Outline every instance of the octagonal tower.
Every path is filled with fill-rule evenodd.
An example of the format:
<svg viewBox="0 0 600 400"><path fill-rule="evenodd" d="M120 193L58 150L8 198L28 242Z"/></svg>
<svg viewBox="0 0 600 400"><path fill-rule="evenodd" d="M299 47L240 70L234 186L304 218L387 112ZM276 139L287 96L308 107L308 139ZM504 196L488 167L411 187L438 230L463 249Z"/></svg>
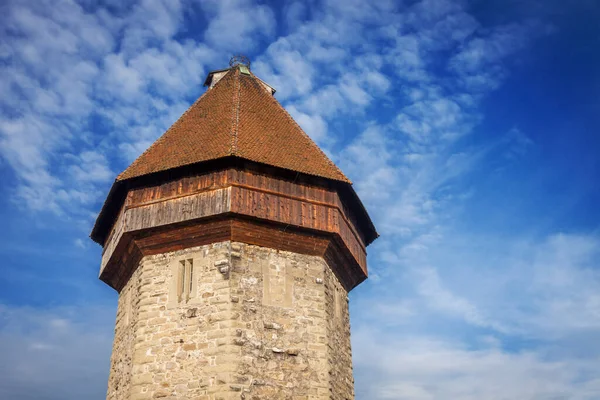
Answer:
<svg viewBox="0 0 600 400"><path fill-rule="evenodd" d="M275 90L252 73L248 62L233 62L230 68L209 73L205 92L176 122L116 179L102 208L90 237L104 247L99 278L119 292L119 299L107 399L354 399L347 293L367 277L366 248L378 235L348 178L326 156L273 97Z"/></svg>

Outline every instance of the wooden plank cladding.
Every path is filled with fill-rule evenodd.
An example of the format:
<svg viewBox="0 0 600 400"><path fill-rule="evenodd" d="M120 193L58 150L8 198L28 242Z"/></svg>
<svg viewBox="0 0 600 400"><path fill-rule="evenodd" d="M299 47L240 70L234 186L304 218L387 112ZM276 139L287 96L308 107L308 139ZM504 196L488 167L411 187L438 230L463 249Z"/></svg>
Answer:
<svg viewBox="0 0 600 400"><path fill-rule="evenodd" d="M136 187L130 188L105 244L100 273L100 278L116 288L127 280L134 262L140 254L147 255L226 240L231 240L279 249L326 257L337 263L338 274L350 289L367 277L365 241L364 236L356 227L355 217L344 204L336 190L325 185L321 186L277 177L263 173L230 167L205 173L181 177L153 186Z"/></svg>
<svg viewBox="0 0 600 400"><path fill-rule="evenodd" d="M125 224L128 231L133 231L151 228L224 213L231 211L230 196L231 188L223 188L180 197L173 198L163 201L129 208L126 213Z"/></svg>
<svg viewBox="0 0 600 400"><path fill-rule="evenodd" d="M364 248L339 209L331 205L318 204L269 194L263 192L237 187L232 187L231 198L231 211L235 213L276 222L314 230L335 233L339 234L355 258L363 265L362 256L366 254Z"/></svg>
<svg viewBox="0 0 600 400"><path fill-rule="evenodd" d="M204 191L231 186L245 187L292 198L327 204L339 208L343 216L351 222L351 227L356 227L355 217L341 200L337 192L333 189L320 186L296 183L295 182L245 170L230 168L222 170L193 175L170 181L165 182L159 185L143 187L130 190L125 203L125 207L130 207L187 195ZM365 242L363 236L353 228L363 247Z"/></svg>
<svg viewBox="0 0 600 400"><path fill-rule="evenodd" d="M126 205L139 205L158 200L163 200L174 197L196 193L209 189L222 188L226 187L228 182L228 170L223 170L219 171L214 171L207 173L189 176L174 180L168 181L156 186L148 186L134 189L130 191L126 201Z"/></svg>
<svg viewBox="0 0 600 400"><path fill-rule="evenodd" d="M224 188L180 197L174 197L164 201L149 203L135 207L126 207L119 216L111 234L111 239L106 246L102 259L100 275L108 263L118 244L126 233L154 228L162 226L226 213L230 211L230 194L231 188Z"/></svg>

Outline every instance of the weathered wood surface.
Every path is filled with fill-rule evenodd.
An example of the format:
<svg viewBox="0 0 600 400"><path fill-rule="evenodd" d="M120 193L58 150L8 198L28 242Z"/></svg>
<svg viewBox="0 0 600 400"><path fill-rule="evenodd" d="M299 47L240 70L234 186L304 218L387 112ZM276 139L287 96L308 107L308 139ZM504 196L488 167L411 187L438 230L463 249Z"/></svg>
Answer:
<svg viewBox="0 0 600 400"><path fill-rule="evenodd" d="M252 189L263 192L267 195L271 194L309 202L315 204L322 204L335 207L347 221L348 225L363 247L365 242L362 234L358 231L355 217L343 203L335 190L328 188L298 183L248 171L231 168L224 170L211 172L204 174L190 176L167 182L157 186L139 188L131 190L127 198L125 206L126 208L174 198L204 191L233 186Z"/></svg>
<svg viewBox="0 0 600 400"><path fill-rule="evenodd" d="M164 201L152 202L134 207L125 207L119 215L108 244L111 248L105 248L102 260L101 273L114 253L117 245L125 233L158 227L225 213L231 210L230 198L231 188L222 188L179 197L174 197Z"/></svg>
<svg viewBox="0 0 600 400"><path fill-rule="evenodd" d="M339 208L333 205L321 202L317 203L307 200L300 200L300 198L285 197L274 194L269 194L244 187L233 186L231 194L231 212L251 217L273 221L283 224L315 230L339 234L353 255L361 263L366 261L361 258L366 257L364 245L360 242L360 238L351 227Z"/></svg>
<svg viewBox="0 0 600 400"><path fill-rule="evenodd" d="M242 242L308 254L325 256L335 246L335 254L343 252L348 254L336 256L342 264L358 266L360 271L346 266L347 271L340 272L351 287L366 277L366 253L364 237L354 223L354 217L343 204L337 192L331 188L309 185L243 170L231 168L199 175L184 177L154 186L131 189L105 244L100 274L102 280L110 280L113 287L119 286L128 275L124 260L131 261L141 254L154 254L222 240L238 240ZM211 222L210 231L202 230L208 227L202 220L213 218L227 219L236 222L216 224ZM111 271L120 268L124 271ZM136 249L131 248L134 241Z"/></svg>

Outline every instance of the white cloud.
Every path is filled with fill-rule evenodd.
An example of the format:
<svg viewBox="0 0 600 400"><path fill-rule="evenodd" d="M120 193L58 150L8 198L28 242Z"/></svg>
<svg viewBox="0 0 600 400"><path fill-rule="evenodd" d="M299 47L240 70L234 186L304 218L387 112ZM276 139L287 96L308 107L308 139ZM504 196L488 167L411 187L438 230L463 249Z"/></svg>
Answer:
<svg viewBox="0 0 600 400"><path fill-rule="evenodd" d="M381 30L381 34L389 40L391 48L383 50L384 61L393 67L391 71L402 79L402 88L406 102L400 106L393 122L381 124L374 142L372 128L356 138L341 152L342 168L347 171L372 212L380 229L391 234L411 232L414 236L428 230L435 221L440 222L445 205L469 192L469 188L455 186L457 179L467 173L489 149L463 149L459 144L461 139L470 134L482 119L478 107L483 96L498 86L506 73L505 58L513 56L526 47L536 35L543 31L539 25L528 23L503 26L484 31L473 17L466 13L462 3L443 0L428 0L415 3L399 16L397 22ZM457 57L471 47L480 47L470 43L477 43L496 50L486 50L485 63L475 62L454 71L458 76L450 78L439 70L440 64L458 65ZM347 107L348 101L342 106L331 100L320 100L318 95L307 96L305 107L300 109L327 115ZM387 188L385 194L374 194L382 185ZM368 104L364 97L354 96L364 104ZM394 156L382 156L392 150ZM446 209L444 215L452 215Z"/></svg>
<svg viewBox="0 0 600 400"><path fill-rule="evenodd" d="M304 98L302 102L297 105L304 110L313 114L321 115L331 117L335 116L337 113L348 105L349 101L344 94L339 86L335 85L327 85L316 90L308 96Z"/></svg>
<svg viewBox="0 0 600 400"><path fill-rule="evenodd" d="M273 35L276 25L276 20L273 12L267 5L258 5L246 0L233 0L217 1L212 0L201 3L209 19L209 23L204 35L206 42L216 48L237 52L246 52L255 48L259 37L269 37Z"/></svg>
<svg viewBox="0 0 600 400"><path fill-rule="evenodd" d="M434 144L440 140L454 140L471 131L473 124L471 120L475 118L467 109L466 113L461 106L451 99L447 97L436 97L417 101L403 109L396 119L397 125L401 132L410 136L410 139L417 143Z"/></svg>
<svg viewBox="0 0 600 400"><path fill-rule="evenodd" d="M42 2L33 7L27 3L9 3L5 8L8 15L3 18L3 42L7 51L6 63L0 76L1 86L9 90L0 102L8 111L0 121L0 154L9 162L20 182L15 192L25 206L35 210L49 209L58 213L63 211L61 201L86 198L86 204L90 203L89 195L72 197L73 191L65 188L62 179L55 174L57 153L84 138L75 134L85 130L82 124L95 107L92 98L93 85L100 71L94 62L103 52L110 51L114 45L112 34L105 28L96 15L86 12L77 3L65 1L58 4ZM73 204L73 212L78 208Z"/></svg>
<svg viewBox="0 0 600 400"><path fill-rule="evenodd" d="M342 2L331 0L324 0L324 8L329 15L339 16L348 21L354 21L364 23L376 23L380 24L386 22L381 18L386 16L390 17L397 8L398 6L396 2L391 0L383 0L375 2L366 2L359 0L350 0Z"/></svg>
<svg viewBox="0 0 600 400"><path fill-rule="evenodd" d="M394 187L398 182L398 177L395 168L391 165L395 156L392 150L394 148L392 144L388 142L381 127L373 125L365 130L358 138L345 148L341 155L340 163L344 170L351 176L360 178L355 185L363 200L368 204L377 204L376 200L387 201L391 199L393 195L389 190L378 190L378 188L385 187Z"/></svg>
<svg viewBox="0 0 600 400"><path fill-rule="evenodd" d="M480 312L474 304L466 299L461 297L444 287L438 274L434 268L420 265L414 271L413 275L418 286L418 293L425 298L428 304L434 311L438 311L449 314L451 316L456 316L472 324L485 327L490 327L499 332L506 333L507 329L497 323L490 320Z"/></svg>
<svg viewBox="0 0 600 400"><path fill-rule="evenodd" d="M395 46L388 55L387 57L394 66L394 72L401 78L405 80L419 82L429 80L429 76L425 70L425 61L421 54L421 43L416 35L399 35L397 31L391 31L388 35L394 38L395 42Z"/></svg>
<svg viewBox="0 0 600 400"><path fill-rule="evenodd" d="M551 234L541 239L474 237L457 228L461 205L473 190L463 184L487 154L508 151L511 159L522 158L532 141L515 129L487 147L469 148L461 145L461 140L472 132L482 118L479 107L482 97L499 86L508 73L507 58L519 54L539 32L528 24L504 26L485 31L454 2L421 1L404 16L405 24L392 25L382 32L395 40L385 60L402 79L405 102L391 123L372 124L341 151L341 168L348 173L369 209L382 236L376 244L370 267L378 279L369 283L368 293L378 293L374 299L356 301L363 314L353 319L358 395L372 399L517 398L527 399L596 398L600 390L598 382L587 378L599 353L591 338L598 333L598 276L596 272L600 244L594 236L582 238ZM448 55L454 77L439 73L439 66ZM591 347L586 359L575 352L577 339ZM530 351L520 349L521 342L528 340ZM464 65L456 68L458 57L464 57ZM448 39L440 42L431 39L442 35ZM481 345L476 343L476 335L482 335ZM397 303L397 313L389 311Z"/></svg>
<svg viewBox="0 0 600 400"><path fill-rule="evenodd" d="M497 27L480 35L476 35L463 45L449 61L449 69L457 74L466 89L485 93L498 87L506 74L503 62L508 56L513 56L530 45L532 41L541 36L551 32L551 27L535 22L518 24L510 24Z"/></svg>
<svg viewBox="0 0 600 400"><path fill-rule="evenodd" d="M316 123L322 127L327 121L342 115L362 114L373 102L376 97L384 96L391 86L390 80L379 70L383 67L382 57L378 53L380 49L367 41L369 23L378 22L391 18L393 3L379 3L375 5L357 2L346 2L342 4L328 3L311 8L314 19L297 26L286 36L280 38L269 46L265 54L257 59L253 66L254 72L278 89L277 98L304 120L304 124L314 129ZM323 138L321 134L314 136L319 138L320 144L327 147L336 145L331 132L328 138Z"/></svg>
<svg viewBox="0 0 600 400"><path fill-rule="evenodd" d="M0 372L3 378L0 387L0 397L7 399L37 399L42 400L86 398L101 398L105 397L109 366L107 355L112 347L114 312L112 308L103 308L93 307L38 309L0 305L0 350L2 354L0 361Z"/></svg>
<svg viewBox="0 0 600 400"><path fill-rule="evenodd" d="M515 322L534 335L548 337L557 337L589 331L600 332L600 296L598 292L600 285L600 273L598 269L600 257L600 237L593 235L560 234L550 235L544 242L532 247L529 254L521 252L514 254L514 263L529 269L520 283L516 276L516 284L527 290L529 296L531 316L514 313Z"/></svg>
<svg viewBox="0 0 600 400"><path fill-rule="evenodd" d="M439 400L451 398L464 400L487 399L493 400L512 399L534 400L567 399L590 400L595 399L600 391L600 381L593 378L584 382L579 381L579 376L594 375L595 363L583 360L554 360L537 351L525 351L511 352L500 349L493 345L483 345L479 348L471 348L456 342L426 336L412 337L396 333L392 335L380 331L361 327L353 332L353 346L356 365L355 370L359 377L364 377L365 381L357 380L357 398Z"/></svg>
<svg viewBox="0 0 600 400"><path fill-rule="evenodd" d="M111 94L118 91L119 97L127 101L134 101L140 97L143 86L143 79L137 70L127 65L122 54L108 54L104 60L105 75L105 79L102 90L105 90Z"/></svg>
<svg viewBox="0 0 600 400"><path fill-rule="evenodd" d="M382 399L403 397L430 399L456 398L461 399L491 398L548 399L562 398L591 400L600 396L600 381L594 379L594 371L600 359L600 348L595 339L600 331L600 275L597 264L600 254L600 238L595 235L554 234L541 239L472 237L460 232L447 232L437 237L415 243L395 258L392 274L377 283L377 291L386 294L375 298L359 298L355 304L358 309L353 318L353 343L358 394L366 398ZM398 313L388 311L393 304L398 304ZM460 327L461 322L472 328ZM429 264L438 265L435 270Z"/></svg>
<svg viewBox="0 0 600 400"><path fill-rule="evenodd" d="M306 61L298 49L295 49L288 39L284 38L280 38L269 46L266 51L266 61L261 58L257 59L252 68L261 78L277 89L277 97L282 100L294 96L303 95L311 91L313 86L314 67Z"/></svg>
<svg viewBox="0 0 600 400"><path fill-rule="evenodd" d="M107 159L104 155L94 151L84 151L76 157L76 163L69 166L72 177L79 182L108 182L114 179L115 173L110 170Z"/></svg>
<svg viewBox="0 0 600 400"><path fill-rule="evenodd" d="M181 27L181 23L183 19L183 3L179 0L142 0L133 4L131 12L122 19L116 18L113 15L106 18L110 20L109 25L119 29L122 33L123 37L120 44L121 52L125 54L127 58L131 58L141 50L148 48L160 46L162 43L167 42L176 34Z"/></svg>
<svg viewBox="0 0 600 400"><path fill-rule="evenodd" d="M185 38L184 20L197 9L190 2L146 0L125 5L113 1L109 11L88 3L84 8L72 1L27 3L9 2L0 29L0 89L4 94L0 106L9 111L0 120L0 154L19 180L14 194L33 210L51 210L66 216L90 219L113 176L147 147L198 97L207 69L225 64L231 51L259 51L259 43L273 41L253 62L253 71L278 90L277 95L301 126L335 158L354 183L383 235L371 253L372 280L364 286L367 294L356 300L360 313L352 315L358 390L363 399L462 399L595 399L600 391L592 366L600 354L594 340L600 330L597 264L599 244L596 235L548 234L543 237L476 237L456 227L461 205L475 190L466 183L483 156L502 151L510 161L523 157L532 142L517 128L486 146L470 148L461 143L481 120L480 100L501 84L510 71L509 61L523 52L546 28L532 23L515 23L486 29L468 12L464 1L422 0L400 9L396 2L345 1L314 4L294 2L285 8L286 36L276 38L275 14L268 6L247 1L203 2L201 6L209 20L206 30ZM0 370L12 386L4 385L0 397L14 398L13 393L28 393L34 399L48 393L67 399L66 387L79 398L88 398L91 388L102 396L105 388L105 375L108 370L109 335L95 336L96 324L83 310L37 310L3 308L0 336L4 345ZM356 131L334 131L351 117L357 122ZM99 344L90 355L82 350L84 345ZM586 358L574 353L578 346L585 347ZM523 350L522 341L531 341L530 350ZM90 124L99 124L99 132L91 132ZM83 248L84 242L77 238L72 244ZM112 317L101 323L112 328ZM87 366L75 372L72 365ZM26 391L25 382L35 387Z"/></svg>
<svg viewBox="0 0 600 400"><path fill-rule="evenodd" d="M298 111L295 106L291 106L286 109L294 119L311 138L317 143L321 143L326 142L328 137L327 132L328 125L322 117L318 115L309 115L305 113Z"/></svg>
<svg viewBox="0 0 600 400"><path fill-rule="evenodd" d="M13 169L19 182L14 192L26 208L38 211L49 210L62 215L67 207L69 215L89 219L89 206L98 200L99 187L110 181L114 170L108 165L107 154L115 154L115 149L125 149L116 170L121 170L124 163L133 159L177 118L190 102L190 94L199 95L207 64L219 53L190 39L180 42L172 39L181 27L185 7L180 2L145 0L120 9L118 16L96 5L84 7L73 1L35 3L10 2L4 7L7 12L2 25L2 55L4 62L0 72L0 85L6 92L0 103L7 111L0 121L0 153ZM69 187L71 178L86 185L76 190ZM88 130L88 123L92 123L109 133ZM72 157L61 157L60 153L69 153ZM112 157L110 162L119 161L119 157ZM93 161L88 159L92 153L96 155Z"/></svg>
<svg viewBox="0 0 600 400"><path fill-rule="evenodd" d="M284 5L284 11L286 26L289 32L293 32L301 26L305 19L307 12L307 7L305 3L300 1L294 1Z"/></svg>

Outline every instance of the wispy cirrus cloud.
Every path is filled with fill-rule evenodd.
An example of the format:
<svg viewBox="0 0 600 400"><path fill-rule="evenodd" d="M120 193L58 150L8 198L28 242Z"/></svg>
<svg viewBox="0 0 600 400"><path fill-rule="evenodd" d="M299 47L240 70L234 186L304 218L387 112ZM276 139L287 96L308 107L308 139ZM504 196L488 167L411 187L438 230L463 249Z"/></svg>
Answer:
<svg viewBox="0 0 600 400"><path fill-rule="evenodd" d="M392 286L403 291L403 295L381 298L388 304L400 304L404 312L397 316L372 306L367 298L357 299L356 307L360 314L370 314L365 323L359 322L353 340L358 376L377 380L378 384L360 386L364 398L396 398L402 395L412 398L435 399L449 397L465 399L485 398L562 398L593 399L598 393L598 381L593 378L600 350L594 338L600 329L598 325L600 309L597 292L600 276L597 266L600 241L599 236L555 234L541 240L521 239L468 238L466 234L456 232L453 240L448 234L424 249L428 255L398 263L396 267L413 266L387 277ZM391 317L403 321L392 330L386 328ZM440 270L424 267L425 263L438 266ZM461 321L472 328L460 328Z"/></svg>
<svg viewBox="0 0 600 400"><path fill-rule="evenodd" d="M215 37L224 21L236 18L236 31L227 30L232 36L244 38L244 43L230 43L252 47L260 35L271 35L275 25L271 9L248 2L202 3L208 13L214 17L205 30L207 42L202 43L191 37L179 41L175 38L182 30L186 13L192 12L192 2L148 0L128 4L84 6L75 1L67 0L59 3L45 2L8 2L3 5L1 57L3 61L0 84L6 94L0 102L4 114L0 121L0 153L13 170L19 181L13 195L28 209L64 214L65 208L69 208L69 217L89 219L89 209L100 200L99 188L105 190L109 177L129 163L166 129L187 107L194 96L199 96L208 65L213 65L216 59L226 59L229 49L207 40ZM84 185L79 191L70 187L69 177ZM69 157L57 156L65 151Z"/></svg>
<svg viewBox="0 0 600 400"><path fill-rule="evenodd" d="M496 340L480 337L480 345L474 348L455 341L424 337L423 335L407 337L401 334L392 334L358 328L355 332L355 341L361 344L355 352L355 360L359 367L357 373L372 381L371 385L361 386L357 392L358 398L394 399L405 398L421 400L452 398L468 400L484 398L494 400L509 398L536 399L592 399L600 388L600 381L594 378L580 382L581 376L594 376L595 362L574 358L555 359L535 350L516 353L507 352L496 346ZM374 342L371 337L379 337Z"/></svg>
<svg viewBox="0 0 600 400"><path fill-rule="evenodd" d="M107 355L112 347L112 324L114 317L113 310L101 307L57 308L41 310L29 307L12 307L0 304L0 337L3 360L0 364L0 370L4 377L0 385L0 398L37 399L64 399L66 395L75 398L104 398L106 391L105 383L107 379L109 366Z"/></svg>
<svg viewBox="0 0 600 400"><path fill-rule="evenodd" d="M468 233L457 229L455 222L474 189L465 183L487 156L500 151L513 159L525 156L527 149L535 144L521 131L514 129L484 146L464 146L465 138L472 135L484 118L481 102L508 78L512 61L537 38L550 32L545 25L528 21L484 29L461 2L425 1L381 17L398 21L378 33L389 41L374 44L373 53L351 59L350 54L334 48L331 53L339 60L346 60L345 69L319 67L320 59L310 57L330 43L299 29L269 48L263 73L282 83L297 80L300 75L311 79L293 87L282 96L292 113L315 139L329 147L353 180L382 234L371 262L373 288L378 300L365 295L356 299L360 317L353 323L359 333L354 337L359 391L364 398L505 398L544 398L568 393L586 399L596 388L594 381L579 391L578 380L590 373L593 364L572 354L558 362L542 326L557 318L548 311L565 306L573 287L555 295L559 305L540 299L550 297L542 285L532 292L540 276L516 271L529 269L539 253L561 251L554 247L558 233L530 243L526 250L521 248L523 241L533 240L521 236L502 242L487 238L494 245L482 250L468 248L476 239L458 244L453 239L470 237ZM404 96L394 102L397 111L387 120L366 120L364 131L341 147L331 126L341 116L367 112L374 102L386 102L388 91L400 91ZM568 261L566 274L576 276L589 267ZM362 33L363 20L337 21ZM289 64L300 68L273 67L279 58L290 60ZM532 350L514 348L516 342L531 341ZM594 301L587 297L571 301L581 307ZM309 55L296 65L290 55L302 53ZM385 338L381 347L374 350L372 337ZM461 261L447 254L468 255L476 259ZM383 364L379 354L396 347ZM526 303L529 296L540 301L534 308ZM514 390L504 390L505 384L516 379ZM468 342L453 338L457 335L469 337ZM580 331L572 331L564 338L579 335ZM378 384L366 384L374 375ZM573 258L584 250L575 248Z"/></svg>
<svg viewBox="0 0 600 400"><path fill-rule="evenodd" d="M596 399L600 389L592 369L600 358L600 350L594 340L599 331L598 266L600 243L596 233L536 229L495 233L485 220L473 221L466 209L479 206L474 199L485 182L525 159L539 146L523 128L481 131L487 116L485 102L510 78L513 65L553 29L541 21L526 19L491 25L473 15L469 1L425 0L402 3L353 1L290 2L277 9L245 0L218 2L144 0L128 2L105 2L103 6L66 0L61 2L9 2L2 5L0 52L0 89L7 94L0 99L0 156L18 180L12 194L28 210L49 210L64 217L84 219L88 228L113 176L152 143L201 92L207 69L224 65L231 52L251 52L254 72L277 89L277 97L304 128L349 175L383 236L370 248L371 278L353 293L353 345L358 398L463 399ZM40 311L5 306L0 334L14 349L0 366L12 380L11 363L17 363L34 374L59 352L65 361L45 380L34 381L40 392L69 396L61 389L64 376L83 373L66 367L83 362L101 363L99 353L84 361L78 353L82 341L104 340L90 334L96 323L63 308ZM491 202L485 205L485 218L520 218ZM7 393L31 393L17 376ZM68 242L82 251L86 244L79 238ZM102 374L90 370L99 388ZM511 193L496 192L509 202Z"/></svg>
<svg viewBox="0 0 600 400"><path fill-rule="evenodd" d="M204 34L205 42L215 48L236 52L253 50L260 38L267 39L272 37L276 28L276 24L274 12L269 6L257 4L246 0L233 0L219 1L209 0L200 3L209 22Z"/></svg>

